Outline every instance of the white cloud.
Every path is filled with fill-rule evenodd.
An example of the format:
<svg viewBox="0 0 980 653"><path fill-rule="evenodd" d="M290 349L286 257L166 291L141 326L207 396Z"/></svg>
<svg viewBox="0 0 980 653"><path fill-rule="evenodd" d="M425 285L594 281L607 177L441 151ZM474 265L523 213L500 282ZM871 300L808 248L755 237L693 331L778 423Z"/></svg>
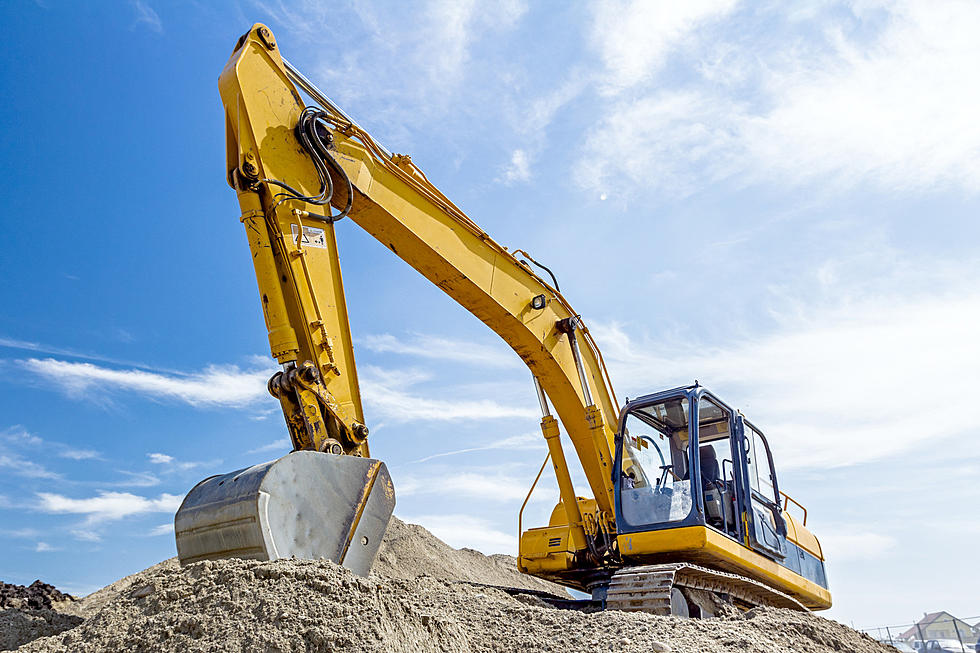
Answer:
<svg viewBox="0 0 980 653"><path fill-rule="evenodd" d="M112 485L119 486L144 487L152 487L160 484L160 479L151 473L147 472L134 472L123 470L116 470L129 479L113 483Z"/></svg>
<svg viewBox="0 0 980 653"><path fill-rule="evenodd" d="M396 474L395 483L397 492L402 496L412 496L434 494L472 497L491 502L522 502L528 494L533 478L519 478L499 472L486 472L474 470L445 473L430 473L424 476L417 476L409 474ZM557 490L538 485L532 498L532 502L555 502L558 498Z"/></svg>
<svg viewBox="0 0 980 653"><path fill-rule="evenodd" d="M835 563L840 562L859 560L878 560L890 550L896 547L897 541L894 537L877 533L865 532L843 532L837 533L821 530L820 541L826 559Z"/></svg>
<svg viewBox="0 0 980 653"><path fill-rule="evenodd" d="M39 552L50 552L56 551L60 550L42 541L36 543L34 551Z"/></svg>
<svg viewBox="0 0 980 653"><path fill-rule="evenodd" d="M686 44L675 52L689 69L692 80L635 87L630 93L613 93L598 128L589 136L576 172L579 181L595 191L610 189L626 193L653 183L669 193L686 193L727 178L739 185L767 182L793 185L819 182L831 189L844 190L860 185L915 192L945 187L980 192L980 125L970 109L980 101L980 82L968 72L980 65L980 43L973 28L980 20L980 4L955 0L939 3L897 2L885 4L886 19L862 23L845 3L822 15L805 37L799 37L782 4L774 4L756 15L740 14L707 44ZM613 83L633 84L656 73L658 59L618 55L624 62ZM766 41L742 37L753 28L752 19L767 24L767 31L786 30L785 38ZM612 25L600 21L596 29L615 41ZM628 38L612 50L632 47ZM850 29L856 20L864 29Z"/></svg>
<svg viewBox="0 0 980 653"><path fill-rule="evenodd" d="M496 450L546 450L547 447L542 435L538 433L528 433L499 439L483 445L432 454L412 462L421 463L430 461L434 459L481 451Z"/></svg>
<svg viewBox="0 0 980 653"><path fill-rule="evenodd" d="M173 521L168 523L162 524L155 527L149 532L149 536L158 536L170 534L174 533L174 525Z"/></svg>
<svg viewBox="0 0 980 653"><path fill-rule="evenodd" d="M134 0L133 5L136 12L136 23L146 25L148 29L156 33L163 33L162 21L156 11L144 0Z"/></svg>
<svg viewBox="0 0 980 653"><path fill-rule="evenodd" d="M513 151L510 163L504 171L503 178L505 183L512 184L518 182L525 182L530 180L531 176L529 155L526 150L518 148Z"/></svg>
<svg viewBox="0 0 980 653"><path fill-rule="evenodd" d="M526 2L515 0L495 3L492 8L482 6L474 0L430 0L420 3L397 3L382 7L367 3L354 3L346 7L309 0L287 3L280 1L256 2L283 27L278 37L283 44L288 37L319 45L327 38L337 49L328 55L319 55L319 50L312 50L313 64L307 68L312 79L331 91L346 107L375 100L379 104L372 116L372 124L386 123L402 126L422 115L441 114L454 104L450 101L474 68L472 52L481 41L499 37L513 29L526 12ZM399 99L397 109L392 109L388 97L397 88Z"/></svg>
<svg viewBox="0 0 980 653"><path fill-rule="evenodd" d="M76 449L66 445L65 445L56 453L60 457L75 460L86 460L97 459L100 457L100 453L94 450L82 449Z"/></svg>
<svg viewBox="0 0 980 653"><path fill-rule="evenodd" d="M75 460L87 460L100 458L101 454L93 450L75 448L69 445L58 442L47 441L29 432L20 425L16 425L7 429L0 434L8 443L17 447L31 447L36 448L44 446L46 450L59 457Z"/></svg>
<svg viewBox="0 0 980 653"><path fill-rule="evenodd" d="M172 456L165 454L156 452L147 454L150 463L163 466L168 471L184 471L200 467L204 465L218 464L222 461L218 460L208 462L194 461L181 461Z"/></svg>
<svg viewBox="0 0 980 653"><path fill-rule="evenodd" d="M29 528L22 528L24 529L4 530L0 531L0 535L8 537L19 538L35 538L42 534L41 532L35 529Z"/></svg>
<svg viewBox="0 0 980 653"><path fill-rule="evenodd" d="M112 390L121 390L135 392L155 399L178 400L194 406L218 406L241 407L261 402L267 398L266 381L272 373L272 369L242 370L235 366L209 366L201 372L184 375L173 375L134 369L113 369L89 363L70 362L48 358L44 359L29 359L20 363L26 369L59 386L71 396L84 397Z"/></svg>
<svg viewBox="0 0 980 653"><path fill-rule="evenodd" d="M736 0L689 0L685 2L647 2L643 0L605 0L594 4L592 42L605 66L604 86L616 91L643 82L660 69L677 43L686 43L697 38L696 28L702 23L722 18L734 8Z"/></svg>
<svg viewBox="0 0 980 653"><path fill-rule="evenodd" d="M87 516L86 524L92 524L117 520L134 515L161 512L175 512L179 507L183 497L164 493L155 498L149 498L125 492L103 492L94 497L76 499L53 493L37 493L40 502L38 507L42 512L80 514Z"/></svg>
<svg viewBox="0 0 980 653"><path fill-rule="evenodd" d="M490 347L485 345L424 334L414 334L409 338L400 338L390 334L373 334L362 337L362 344L366 349L380 353L392 353L438 360L444 360L493 367L516 367L521 364L519 357L504 345L497 347Z"/></svg>
<svg viewBox="0 0 980 653"><path fill-rule="evenodd" d="M101 534L95 531L87 529L74 529L69 532L76 538L81 541L94 542L100 542L102 538Z"/></svg>
<svg viewBox="0 0 980 653"><path fill-rule="evenodd" d="M246 454L264 453L272 451L280 451L284 454L292 450L292 442L287 438L282 438L256 448L247 451Z"/></svg>
<svg viewBox="0 0 980 653"><path fill-rule="evenodd" d="M361 383L362 396L376 417L393 423L426 420L431 421L447 421L476 419L531 418L538 416L538 411L528 406L514 405L505 405L489 399L469 400L451 397L445 392L446 399L434 399L408 393L403 388L426 377L418 373L393 370L384 370L371 366L362 367Z"/></svg>
<svg viewBox="0 0 980 653"><path fill-rule="evenodd" d="M977 432L970 410L938 409L938 394L953 383L959 396L972 397L980 392L980 343L975 336L975 325L980 323L980 296L972 288L946 285L948 293L918 296L900 293L864 297L857 303L801 308L798 314L786 316L772 333L743 337L724 347L699 347L690 342L648 341L637 343L618 325L592 326L621 394L635 396L666 387L691 384L696 378L747 414L768 435L781 467L821 468L871 461L954 436Z"/></svg>
<svg viewBox="0 0 980 653"><path fill-rule="evenodd" d="M515 555L517 551L517 533L506 533L496 529L491 521L465 514L424 514L415 516L403 516L402 520L422 525L440 539L455 548L473 548L486 554L499 553Z"/></svg>
<svg viewBox="0 0 980 653"><path fill-rule="evenodd" d="M0 468L7 468L11 474L28 478L37 478L56 479L61 478L61 475L51 471L42 465L26 459L23 457L13 453L6 453L0 452Z"/></svg>

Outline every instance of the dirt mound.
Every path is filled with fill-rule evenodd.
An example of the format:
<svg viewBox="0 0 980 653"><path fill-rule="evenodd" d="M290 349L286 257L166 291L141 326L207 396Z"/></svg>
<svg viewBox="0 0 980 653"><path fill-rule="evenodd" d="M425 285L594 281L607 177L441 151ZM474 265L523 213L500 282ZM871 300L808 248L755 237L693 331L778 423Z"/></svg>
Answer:
<svg viewBox="0 0 980 653"><path fill-rule="evenodd" d="M403 652L549 650L563 653L609 651L620 653L659 651L718 653L732 651L822 653L845 651L884 653L894 650L840 624L810 614L774 609L760 609L703 621L613 611L589 613L551 608L533 596L513 596L492 586L519 587L562 594L561 587L520 574L513 556L487 556L469 549L454 550L420 526L392 520L370 578L359 577L328 561L281 560L273 562L232 560L200 563L182 569L174 558L120 580L76 602L51 602L65 612L6 610L0 613L0 649L30 641L18 650L39 652L147 650L192 653L199 651L392 651Z"/></svg>
<svg viewBox="0 0 980 653"><path fill-rule="evenodd" d="M58 590L52 585L36 580L29 586L16 585L0 582L0 608L7 608L30 609L35 610L52 608L52 602L74 601L74 597Z"/></svg>
<svg viewBox="0 0 980 653"><path fill-rule="evenodd" d="M37 652L146 650L192 652L203 651L466 651L559 650L567 652L609 650L627 653L644 651L710 652L733 651L823 653L842 651L885 652L891 650L840 624L813 615L775 609L759 609L740 616L698 621L635 613L601 612L590 614L531 605L500 590L424 576L413 579L356 576L329 561L280 560L273 562L231 560L199 563L186 568L167 567L140 574L132 585L90 620L59 635L36 640L19 650Z"/></svg>
<svg viewBox="0 0 980 653"><path fill-rule="evenodd" d="M174 569L179 568L178 559L174 557L159 563L141 572L124 577L93 593L67 604L55 604L55 609L63 613L80 617L84 619L90 618L100 610L110 601L114 599L136 582L140 581L146 574L165 569Z"/></svg>
<svg viewBox="0 0 980 653"><path fill-rule="evenodd" d="M0 643L0 650L12 650L24 643L38 638L57 634L74 627L82 622L82 618L62 613L56 610L73 604L76 598L58 590L52 585L37 580L29 586L16 585L0 582Z"/></svg>
<svg viewBox="0 0 980 653"><path fill-rule="evenodd" d="M84 620L80 617L64 614L49 609L27 610L12 608L0 609L0 651L15 649L22 644L39 638L58 634L74 627Z"/></svg>
<svg viewBox="0 0 980 653"><path fill-rule="evenodd" d="M422 526L406 523L396 518L392 518L379 551L378 557L372 569L372 574L389 578L412 579L424 575L443 580L469 581L475 583L532 589L567 596L567 592L564 587L521 573L517 568L516 557L499 554L487 556L473 549L454 549L434 536Z"/></svg>

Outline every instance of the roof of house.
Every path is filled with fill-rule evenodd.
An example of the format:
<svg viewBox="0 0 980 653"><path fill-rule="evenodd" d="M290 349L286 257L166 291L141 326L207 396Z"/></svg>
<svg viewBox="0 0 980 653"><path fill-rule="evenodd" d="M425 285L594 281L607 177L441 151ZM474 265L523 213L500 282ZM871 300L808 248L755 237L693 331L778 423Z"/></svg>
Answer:
<svg viewBox="0 0 980 653"><path fill-rule="evenodd" d="M918 636L918 627L924 628L932 624L937 621L951 620L969 627L969 624L945 611L927 613L914 625L899 636L900 638L905 639ZM979 623L971 628L980 627L980 621Z"/></svg>

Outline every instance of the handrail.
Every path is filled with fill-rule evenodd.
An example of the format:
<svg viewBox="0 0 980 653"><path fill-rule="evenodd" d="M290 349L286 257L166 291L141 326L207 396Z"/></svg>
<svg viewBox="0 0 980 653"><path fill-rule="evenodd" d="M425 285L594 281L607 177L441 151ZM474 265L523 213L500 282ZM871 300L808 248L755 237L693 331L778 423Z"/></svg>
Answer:
<svg viewBox="0 0 980 653"><path fill-rule="evenodd" d="M524 510L542 474L545 467L550 459L550 451L549 451L540 468L531 487L528 492L519 512L518 519L518 544L520 541L520 537L523 532L522 525L522 518Z"/></svg>
<svg viewBox="0 0 980 653"><path fill-rule="evenodd" d="M787 511L788 504L791 502L799 507L803 512L803 526L806 526L807 518L807 510L804 506L784 492L780 491L780 493L785 499L783 507L783 512Z"/></svg>

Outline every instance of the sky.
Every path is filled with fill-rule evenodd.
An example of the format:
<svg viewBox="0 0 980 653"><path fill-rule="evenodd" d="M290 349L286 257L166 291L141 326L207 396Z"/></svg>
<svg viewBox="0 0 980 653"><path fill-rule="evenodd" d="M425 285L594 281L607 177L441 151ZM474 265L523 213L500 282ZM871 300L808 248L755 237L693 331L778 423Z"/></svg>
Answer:
<svg viewBox="0 0 980 653"><path fill-rule="evenodd" d="M155 0L91 3L3 2L8 65L0 72L3 193L0 306L0 580L27 584L38 578L80 595L176 554L171 521L182 497L199 479L284 455L289 448L279 406L264 390L272 361L235 194L224 181L224 118L216 81L238 37L256 21L270 25L285 56L391 151L411 154L430 179L502 245L524 248L557 273L563 292L593 331L620 399L700 381L767 433L782 489L808 507L808 525L823 542L835 605L826 615L859 627L909 623L928 611L946 610L964 619L979 615L976 543L980 538L980 429L973 417L980 388L980 220L980 77L980 5L974 2L702 0L680 3L604 0L590 3L448 0L391 3ZM348 220L337 231L372 454L386 461L395 482L398 517L424 525L453 546L515 554L518 510L546 453L530 373L497 336ZM524 525L545 525L557 498L553 477L546 474L524 513Z"/></svg>

